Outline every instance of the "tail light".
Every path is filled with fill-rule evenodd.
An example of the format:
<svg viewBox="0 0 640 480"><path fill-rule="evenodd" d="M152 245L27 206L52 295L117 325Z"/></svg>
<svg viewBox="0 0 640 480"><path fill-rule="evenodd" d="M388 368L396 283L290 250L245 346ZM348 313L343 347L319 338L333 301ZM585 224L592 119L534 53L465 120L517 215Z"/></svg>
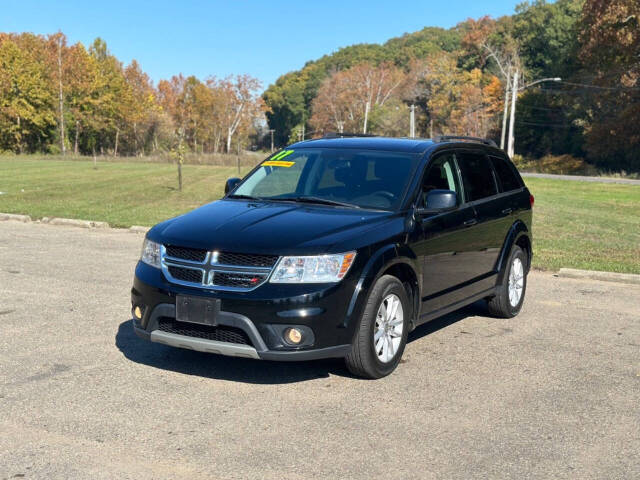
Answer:
<svg viewBox="0 0 640 480"><path fill-rule="evenodd" d="M533 195L531 193L530 196L530 206L533 207L534 205L535 199Z"/></svg>

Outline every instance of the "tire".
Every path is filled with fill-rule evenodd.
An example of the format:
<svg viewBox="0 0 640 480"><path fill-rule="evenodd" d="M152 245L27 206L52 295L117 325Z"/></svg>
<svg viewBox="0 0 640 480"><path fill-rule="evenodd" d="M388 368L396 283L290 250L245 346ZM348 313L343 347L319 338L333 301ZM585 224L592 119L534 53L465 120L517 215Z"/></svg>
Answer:
<svg viewBox="0 0 640 480"><path fill-rule="evenodd" d="M524 301L527 283L527 276L528 258L526 253L519 247L514 245L508 259L506 266L502 283L496 287L496 295L488 300L488 307L489 313L493 316L501 318L514 318L520 311ZM520 290L520 294L516 301L513 290L510 297L510 282L521 287L514 290ZM521 282L517 281L518 277L521 277Z"/></svg>
<svg viewBox="0 0 640 480"><path fill-rule="evenodd" d="M345 360L348 370L354 375L366 378L375 379L387 376L395 370L401 359L407 340L411 311L411 307L405 290L402 284L395 276L385 275L376 281L367 300L351 349ZM395 316L391 318L385 316L387 312L386 306L391 304L391 310L396 305L396 301L400 301L395 311ZM374 341L374 334L379 335L378 343ZM380 346L380 351L376 351L376 343ZM400 312L402 316L400 321Z"/></svg>

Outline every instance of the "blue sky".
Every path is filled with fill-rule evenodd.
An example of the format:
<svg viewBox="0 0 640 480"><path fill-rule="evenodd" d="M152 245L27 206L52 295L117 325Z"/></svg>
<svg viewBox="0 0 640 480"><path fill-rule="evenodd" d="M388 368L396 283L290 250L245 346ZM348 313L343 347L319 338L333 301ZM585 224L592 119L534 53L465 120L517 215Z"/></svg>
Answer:
<svg viewBox="0 0 640 480"><path fill-rule="evenodd" d="M487 2L472 0L343 1L325 0L320 2L298 1L259 1L255 0L217 1L177 0L172 1L70 0L43 1L25 0L0 0L0 32L14 32L53 33L61 29L73 43L80 41L87 46L96 37L102 37L113 54L126 64L135 57L154 82L178 73L205 78L210 75L222 76L238 73L248 73L262 80L265 87L283 73L300 68L307 61L355 43L371 42L380 43L392 37L431 26L450 27L469 17L475 18L488 14L495 17L512 13L520 0L494 0Z"/></svg>

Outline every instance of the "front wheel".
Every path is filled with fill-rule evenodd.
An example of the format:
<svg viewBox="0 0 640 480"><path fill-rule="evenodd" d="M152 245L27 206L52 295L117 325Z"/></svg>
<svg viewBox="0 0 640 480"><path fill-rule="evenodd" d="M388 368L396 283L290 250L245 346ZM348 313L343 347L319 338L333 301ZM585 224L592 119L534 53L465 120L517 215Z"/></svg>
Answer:
<svg viewBox="0 0 640 480"><path fill-rule="evenodd" d="M527 267L528 263L527 256L523 250L518 246L514 246L509 257L504 277L502 283L496 287L496 295L488 300L488 310L491 315L502 318L511 318L516 316L521 310L526 291L527 279Z"/></svg>
<svg viewBox="0 0 640 480"><path fill-rule="evenodd" d="M409 317L411 313L411 309L406 292L401 282L395 276L385 275L376 282L372 290L366 305L350 352L345 359L347 367L352 374L367 378L381 378L394 371L400 360L405 347L408 334Z"/></svg>

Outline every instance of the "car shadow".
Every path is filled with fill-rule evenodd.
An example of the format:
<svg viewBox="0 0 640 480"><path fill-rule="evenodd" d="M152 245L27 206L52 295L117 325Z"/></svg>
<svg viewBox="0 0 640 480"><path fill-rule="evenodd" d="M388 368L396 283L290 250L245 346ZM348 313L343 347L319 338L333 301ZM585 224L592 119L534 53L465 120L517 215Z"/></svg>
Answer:
<svg viewBox="0 0 640 480"><path fill-rule="evenodd" d="M408 344L436 332L470 316L485 316L483 317L489 316L485 300L481 300L446 315L439 317L419 326L408 335Z"/></svg>
<svg viewBox="0 0 640 480"><path fill-rule="evenodd" d="M263 361L218 355L167 346L146 341L137 337L133 330L132 320L128 320L120 324L115 339L115 345L127 359L147 366L179 373L207 378L258 384L279 384L292 383L322 378L328 378L330 374L342 376L351 376L340 359L331 359L303 362L283 362Z"/></svg>
<svg viewBox="0 0 640 480"><path fill-rule="evenodd" d="M159 369L206 378L257 384L284 384L326 378L332 375L355 378L346 368L342 359L331 359L301 362L284 362L262 361L217 355L166 346L161 344L145 341L137 337L133 331L132 320L126 320L119 325L115 338L115 345L127 359L140 364ZM470 306L422 325L409 334L408 342L413 342L455 323L469 316L486 314L486 309L474 304Z"/></svg>

